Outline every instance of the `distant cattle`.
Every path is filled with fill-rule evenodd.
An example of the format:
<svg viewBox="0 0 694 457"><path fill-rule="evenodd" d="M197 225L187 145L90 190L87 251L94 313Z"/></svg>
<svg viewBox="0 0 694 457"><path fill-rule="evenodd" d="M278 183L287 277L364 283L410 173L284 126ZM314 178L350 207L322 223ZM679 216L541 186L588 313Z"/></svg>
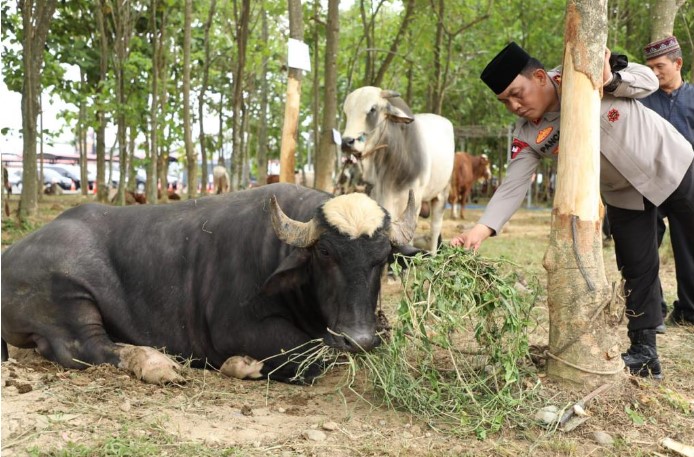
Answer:
<svg viewBox="0 0 694 457"><path fill-rule="evenodd" d="M428 248L432 252L436 252L441 231L445 204L454 161L454 131L450 121L435 114L414 114L396 92L368 86L357 89L348 95L343 107L346 118L346 124L342 139L343 151L354 154L363 164L363 180L373 186L369 195L389 212L398 214L404 210L407 200L408 189L413 189L418 213L422 202L429 202L431 210L431 237Z"/></svg>
<svg viewBox="0 0 694 457"><path fill-rule="evenodd" d="M213 169L213 177L215 193L218 194L225 193L230 191L230 178L227 170L222 161L220 164L216 165Z"/></svg>
<svg viewBox="0 0 694 457"><path fill-rule="evenodd" d="M376 312L383 270L390 256L408 245L417 226L413 196L397 221L365 194L333 195L292 184L273 184L249 190L161 205L114 207L90 203L69 209L53 221L5 250L1 264L2 349L6 359L7 344L25 348L35 347L41 355L71 369L106 363L128 370L149 383L181 382L177 363L152 347L192 360L193 366L212 365L227 374L243 378L267 378L289 382L309 382L322 371L318 361L307 364L303 379L295 376L305 360L305 352L319 339L336 349L354 352L370 350L379 343Z"/></svg>
<svg viewBox="0 0 694 457"><path fill-rule="evenodd" d="M452 218L456 220L459 216L464 219L463 213L463 209L471 193L472 188L475 183L480 180L487 180L491 178L490 163L486 155L474 156L464 152L456 152L455 157L454 170L451 179L451 183L448 201L452 206Z"/></svg>
<svg viewBox="0 0 694 457"><path fill-rule="evenodd" d="M295 183L302 185L306 187L314 187L314 172L309 172L295 171ZM271 184L280 182L280 176L277 174L269 174L266 178L266 183Z"/></svg>

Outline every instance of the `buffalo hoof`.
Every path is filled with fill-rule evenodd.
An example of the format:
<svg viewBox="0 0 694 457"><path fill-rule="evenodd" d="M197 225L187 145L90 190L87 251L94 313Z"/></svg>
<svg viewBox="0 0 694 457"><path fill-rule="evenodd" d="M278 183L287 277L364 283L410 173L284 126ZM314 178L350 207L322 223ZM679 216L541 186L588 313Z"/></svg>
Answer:
<svg viewBox="0 0 694 457"><path fill-rule="evenodd" d="M247 356L232 356L226 360L220 369L221 373L226 376L239 379L258 379L262 377L261 371L263 367L263 362L257 361Z"/></svg>
<svg viewBox="0 0 694 457"><path fill-rule="evenodd" d="M174 383L179 385L186 382L178 373L180 369L180 365L162 353L152 348L143 346L138 346L124 345L119 351L120 360L119 367L133 372L138 378L148 383L161 385Z"/></svg>

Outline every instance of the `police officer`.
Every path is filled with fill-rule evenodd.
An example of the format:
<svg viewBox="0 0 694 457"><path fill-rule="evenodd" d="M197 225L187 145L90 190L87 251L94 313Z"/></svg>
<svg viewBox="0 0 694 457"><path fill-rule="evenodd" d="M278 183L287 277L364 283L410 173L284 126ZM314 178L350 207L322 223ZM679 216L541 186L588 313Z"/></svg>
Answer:
<svg viewBox="0 0 694 457"><path fill-rule="evenodd" d="M632 345L622 357L633 374L661 378L661 369L657 353L655 328L664 321L660 310L661 290L658 276L659 262L656 238L657 206L667 207L669 216L677 220L685 232L694 233L694 149L666 120L634 100L657 90L657 80L652 71L643 65L630 64L620 71L611 72L608 50L605 55L603 97L601 104L601 193L605 201L614 241L617 263L624 278L627 295L628 334ZM455 237L451 243L476 250L485 239L498 233L522 203L531 178L541 158L555 157L558 152L560 117L560 99L558 91L561 77L560 68L547 72L539 61L533 58L515 43L510 43L485 67L481 77L507 109L521 118L515 126L510 160L505 178L493 196L479 222L471 229Z"/></svg>

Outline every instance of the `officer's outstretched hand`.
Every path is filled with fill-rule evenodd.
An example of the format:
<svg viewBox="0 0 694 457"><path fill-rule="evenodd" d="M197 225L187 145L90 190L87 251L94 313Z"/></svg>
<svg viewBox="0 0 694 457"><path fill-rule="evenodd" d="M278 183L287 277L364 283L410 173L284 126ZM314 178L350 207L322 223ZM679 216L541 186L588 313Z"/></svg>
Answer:
<svg viewBox="0 0 694 457"><path fill-rule="evenodd" d="M468 231L463 232L454 238L450 242L452 246L462 246L468 249L473 249L476 253L482 242L488 238L493 233L492 229L482 224L476 224L473 228Z"/></svg>

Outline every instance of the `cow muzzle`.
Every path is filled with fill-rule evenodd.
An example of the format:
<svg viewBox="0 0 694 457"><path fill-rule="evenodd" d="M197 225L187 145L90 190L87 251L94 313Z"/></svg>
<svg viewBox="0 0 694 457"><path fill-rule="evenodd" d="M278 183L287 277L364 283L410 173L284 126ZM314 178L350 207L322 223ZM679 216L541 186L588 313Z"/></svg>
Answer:
<svg viewBox="0 0 694 457"><path fill-rule="evenodd" d="M362 151L357 149L357 144L365 142L366 138L364 134L363 134L357 138L352 137L348 136L343 136L341 143L341 150L344 152L353 153L358 159L360 156Z"/></svg>
<svg viewBox="0 0 694 457"><path fill-rule="evenodd" d="M376 347L380 344L380 338L376 335L375 330L364 330L337 332L327 329L329 333L325 339L326 344L337 349L352 353L368 352Z"/></svg>

